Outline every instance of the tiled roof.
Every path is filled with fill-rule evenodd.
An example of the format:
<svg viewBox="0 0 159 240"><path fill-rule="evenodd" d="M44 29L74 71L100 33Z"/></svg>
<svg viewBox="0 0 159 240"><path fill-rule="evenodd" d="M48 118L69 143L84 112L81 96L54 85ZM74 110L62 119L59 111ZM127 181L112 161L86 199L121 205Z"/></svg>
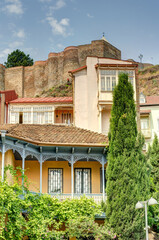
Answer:
<svg viewBox="0 0 159 240"><path fill-rule="evenodd" d="M19 98L12 101L9 102L11 103L72 103L73 101L72 97L40 97L36 98Z"/></svg>
<svg viewBox="0 0 159 240"><path fill-rule="evenodd" d="M104 146L108 145L108 139L106 135L101 134L87 130L79 128L73 126L63 125L50 125L18 124L12 125L14 124L6 124L0 126L0 130L7 130L7 131L6 135L11 137L29 142L34 144L43 146L45 145L52 146L50 145L57 146L55 145L67 146L71 145L76 146Z"/></svg>
<svg viewBox="0 0 159 240"><path fill-rule="evenodd" d="M159 105L159 96L146 96L146 103L140 103L140 106L151 105Z"/></svg>

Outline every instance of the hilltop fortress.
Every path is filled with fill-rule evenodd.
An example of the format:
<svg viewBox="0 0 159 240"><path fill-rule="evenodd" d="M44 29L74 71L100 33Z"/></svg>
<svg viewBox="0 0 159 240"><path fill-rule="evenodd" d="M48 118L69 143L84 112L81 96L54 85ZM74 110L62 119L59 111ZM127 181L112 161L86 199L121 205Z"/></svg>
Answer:
<svg viewBox="0 0 159 240"><path fill-rule="evenodd" d="M0 63L0 90L10 90L14 89L19 97L34 97L40 94L43 90L47 90L51 88L56 85L66 83L68 78L70 78L68 71L78 68L86 64L86 57L88 56L109 57L107 58L121 59L121 51L109 43L104 39L92 41L91 44L82 45L76 46L71 46L64 49L64 51L57 53L49 53L47 61L36 61L33 66L23 67L23 66L11 68L6 68Z"/></svg>

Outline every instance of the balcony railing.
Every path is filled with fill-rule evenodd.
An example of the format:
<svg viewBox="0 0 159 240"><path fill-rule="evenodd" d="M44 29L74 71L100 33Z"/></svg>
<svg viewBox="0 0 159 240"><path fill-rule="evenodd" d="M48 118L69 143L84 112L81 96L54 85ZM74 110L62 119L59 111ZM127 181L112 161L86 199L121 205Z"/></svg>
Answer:
<svg viewBox="0 0 159 240"><path fill-rule="evenodd" d="M91 198L97 203L101 203L101 202L103 198L103 194L102 193L100 194L73 194L73 198L77 198L78 199L83 196L86 196L87 198ZM63 200L68 199L66 198L72 199L72 195L70 194L49 194L53 197L55 197L61 200Z"/></svg>
<svg viewBox="0 0 159 240"><path fill-rule="evenodd" d="M141 129L141 131L145 138L151 138L151 130L149 129Z"/></svg>

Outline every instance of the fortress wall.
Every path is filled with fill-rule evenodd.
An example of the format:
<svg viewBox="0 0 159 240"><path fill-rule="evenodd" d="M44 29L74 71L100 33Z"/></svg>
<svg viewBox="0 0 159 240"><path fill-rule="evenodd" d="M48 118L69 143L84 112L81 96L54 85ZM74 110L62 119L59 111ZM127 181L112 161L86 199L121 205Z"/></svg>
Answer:
<svg viewBox="0 0 159 240"><path fill-rule="evenodd" d="M109 43L103 40L98 40L90 42L92 43L83 45L67 47L62 52L58 53L49 53L48 60L44 61L36 61L33 66L29 67L17 67L5 69L3 65L0 65L0 90L15 90L19 97L34 97L40 94L43 90L47 90L51 88L56 85L62 84L67 82L67 78L70 78L68 71L78 68L86 64L86 57L89 56L107 57L121 59L121 52L116 48Z"/></svg>
<svg viewBox="0 0 159 240"><path fill-rule="evenodd" d="M58 83L58 53L53 53L50 55L49 56L47 63L47 69L46 73L48 77L47 89L51 88L53 85L57 85Z"/></svg>
<svg viewBox="0 0 159 240"><path fill-rule="evenodd" d="M34 78L33 71L34 67L32 66L27 66L29 67L25 67L24 70L24 97L30 97L34 96L34 90L35 92L34 83Z"/></svg>
<svg viewBox="0 0 159 240"><path fill-rule="evenodd" d="M69 78L68 70L69 72L72 68L73 69L79 68L80 64L79 66L78 50L78 48L73 46L71 47L69 47L65 48L64 53L64 58L63 73L63 81L66 82L67 82L67 78Z"/></svg>
<svg viewBox="0 0 159 240"><path fill-rule="evenodd" d="M39 95L39 93L40 93L48 87L48 77L47 79L45 68L46 70L46 62L44 61L38 61L34 63L33 70L34 87L34 91L33 89L34 95L31 96L33 97L37 95ZM47 72L48 74L48 71Z"/></svg>
<svg viewBox="0 0 159 240"><path fill-rule="evenodd" d="M4 82L5 68L1 63L0 66L0 89L1 91L5 89Z"/></svg>
<svg viewBox="0 0 159 240"><path fill-rule="evenodd" d="M24 67L20 66L21 67L6 68L5 71L5 90L15 90L19 97L23 97L24 95L24 90L23 92L24 88L23 84L24 82Z"/></svg>

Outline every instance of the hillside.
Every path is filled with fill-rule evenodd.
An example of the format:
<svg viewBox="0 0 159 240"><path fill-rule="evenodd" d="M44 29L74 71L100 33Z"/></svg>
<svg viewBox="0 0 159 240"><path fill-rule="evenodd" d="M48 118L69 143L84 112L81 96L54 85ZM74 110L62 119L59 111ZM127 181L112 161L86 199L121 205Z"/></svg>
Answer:
<svg viewBox="0 0 159 240"><path fill-rule="evenodd" d="M151 66L147 67L147 65L144 65L145 68L142 70L140 67L139 74L139 80L140 92L143 92L146 96L153 95L159 95L159 65ZM63 97L68 96L68 97L72 96L73 92L72 91L72 83L70 82L66 82L65 84L53 86L53 87L45 91L45 90L41 92L42 93L36 96L37 97L46 97L50 96L55 97Z"/></svg>
<svg viewBox="0 0 159 240"><path fill-rule="evenodd" d="M60 85L56 85L51 88L47 90L43 90L41 93L41 94L35 96L38 97L64 97L66 96L71 97L73 94L72 88L72 84L71 82L67 82L67 83Z"/></svg>
<svg viewBox="0 0 159 240"><path fill-rule="evenodd" d="M143 92L146 96L155 95L159 95L159 65L154 65L156 66L151 66L146 68L142 70L139 70L139 80L140 92Z"/></svg>

